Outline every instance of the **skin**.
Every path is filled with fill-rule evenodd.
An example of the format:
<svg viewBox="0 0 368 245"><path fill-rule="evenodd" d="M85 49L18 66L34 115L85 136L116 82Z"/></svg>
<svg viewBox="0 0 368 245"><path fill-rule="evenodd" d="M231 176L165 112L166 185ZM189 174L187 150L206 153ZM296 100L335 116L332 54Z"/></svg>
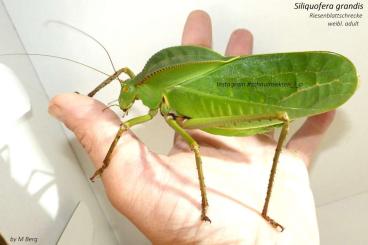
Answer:
<svg viewBox="0 0 368 245"><path fill-rule="evenodd" d="M200 145L203 158L205 179L207 185L209 204L208 216L212 219L212 224L200 221L200 195L193 154L180 136L176 135L172 149L168 155L161 155L150 151L130 130L122 136L113 154L110 165L103 174L102 179L107 194L113 206L132 221L154 244L319 244L319 239L315 206L309 182L308 169L321 138L334 118L334 111L308 118L304 124L291 138L282 153L276 176L275 184L270 204L269 215L286 228L283 233L279 233L268 224L260 215L266 192L267 182L276 143L272 133L248 137L229 137L212 135L196 130L189 131ZM90 156L97 169L100 167L120 124L120 120L112 110L104 110L106 106L93 98L76 94L62 94L53 98L49 105L49 112L73 131ZM190 13L184 28L182 43L211 47L212 41L211 20L207 13L198 10ZM238 29L231 34L225 55L233 55L252 54L253 36L248 30Z"/></svg>

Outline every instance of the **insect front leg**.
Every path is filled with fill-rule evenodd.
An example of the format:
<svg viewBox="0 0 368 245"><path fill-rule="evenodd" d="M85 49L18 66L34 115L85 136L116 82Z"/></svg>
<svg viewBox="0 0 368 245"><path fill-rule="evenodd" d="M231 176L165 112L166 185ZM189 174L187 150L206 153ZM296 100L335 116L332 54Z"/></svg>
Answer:
<svg viewBox="0 0 368 245"><path fill-rule="evenodd" d="M129 68L125 67L123 68L122 68L117 71L112 75L105 80L100 84L93 90L89 93L88 94L89 97L93 97L96 93L110 83L116 79L118 79L119 75L123 73L127 74L130 78L134 78L135 76L134 74Z"/></svg>
<svg viewBox="0 0 368 245"><path fill-rule="evenodd" d="M136 117L129 120L121 123L117 133L108 151L108 152L103 161L103 165L98 169L90 179L93 183L95 181L94 180L97 176L101 176L104 171L108 166L111 160L112 154L114 149L123 133L133 126L139 124L146 122L150 120L156 115L158 110L154 109L149 111L149 114L141 116Z"/></svg>
<svg viewBox="0 0 368 245"><path fill-rule="evenodd" d="M203 172L202 166L202 162L198 143L179 125L176 120L171 117L172 116L168 116L165 118L167 122L176 132L180 134L189 145L193 152L194 152L199 182L200 186L201 198L202 198L201 203L201 220L211 222L211 221L207 215L208 203L206 189Z"/></svg>

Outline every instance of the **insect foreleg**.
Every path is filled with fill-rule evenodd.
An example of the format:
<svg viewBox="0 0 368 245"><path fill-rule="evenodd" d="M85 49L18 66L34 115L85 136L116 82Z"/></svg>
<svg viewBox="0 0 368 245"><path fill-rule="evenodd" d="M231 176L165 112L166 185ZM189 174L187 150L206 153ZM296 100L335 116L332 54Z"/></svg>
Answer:
<svg viewBox="0 0 368 245"><path fill-rule="evenodd" d="M193 152L194 152L199 182L200 186L201 196L202 200L201 201L201 220L211 222L207 215L208 203L206 189L203 172L202 166L202 162L198 144L171 116L167 116L166 119L167 123L178 133L180 134L189 145Z"/></svg>
<svg viewBox="0 0 368 245"><path fill-rule="evenodd" d="M135 76L135 75L129 68L125 67L123 68L122 68L117 71L112 75L105 80L100 84L93 90L89 93L88 94L89 97L93 97L97 92L110 83L116 79L118 79L119 75L123 73L127 74L130 78L134 78Z"/></svg>
<svg viewBox="0 0 368 245"><path fill-rule="evenodd" d="M96 176L101 176L104 171L108 166L111 160L112 154L112 153L118 142L123 133L133 126L139 124L146 122L150 120L156 115L158 110L154 109L149 111L149 114L141 116L136 117L129 120L121 123L118 131L108 151L108 152L103 161L103 166L98 169L90 179L93 182Z"/></svg>

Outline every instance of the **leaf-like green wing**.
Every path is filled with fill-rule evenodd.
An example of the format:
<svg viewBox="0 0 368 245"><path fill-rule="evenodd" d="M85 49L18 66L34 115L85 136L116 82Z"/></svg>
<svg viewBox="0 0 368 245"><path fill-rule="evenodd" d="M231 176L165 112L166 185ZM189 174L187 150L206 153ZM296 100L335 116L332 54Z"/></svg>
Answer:
<svg viewBox="0 0 368 245"><path fill-rule="evenodd" d="M289 53L258 55L241 57L216 68L206 74L167 88L165 94L171 107L179 114L194 118L219 117L233 115L252 115L269 114L284 111L288 113L291 119L318 114L338 107L350 98L356 89L358 79L354 65L346 57L330 52L301 52L297 53ZM263 122L243 123L237 126L244 130L271 126L281 124L277 121Z"/></svg>
<svg viewBox="0 0 368 245"><path fill-rule="evenodd" d="M212 71L230 61L237 58L235 57L225 57L209 49L195 46L178 46L161 50L150 58L142 72L137 75L132 81L132 83L136 84L138 89L138 96L147 107L156 108L162 100L162 90L175 84L179 84L198 76L202 76L207 73Z"/></svg>
<svg viewBox="0 0 368 245"><path fill-rule="evenodd" d="M197 62L216 60L223 60L228 59L210 49L202 47L194 46L176 46L163 49L155 54L149 59L141 73L137 74L137 80L143 79L145 77L163 68L175 66L181 64Z"/></svg>

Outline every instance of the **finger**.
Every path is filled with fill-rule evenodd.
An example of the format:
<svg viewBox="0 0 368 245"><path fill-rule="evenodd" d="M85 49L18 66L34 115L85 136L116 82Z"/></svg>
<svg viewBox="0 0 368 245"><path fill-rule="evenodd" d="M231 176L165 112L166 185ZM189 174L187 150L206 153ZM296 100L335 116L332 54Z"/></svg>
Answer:
<svg viewBox="0 0 368 245"><path fill-rule="evenodd" d="M144 233L148 234L150 226L147 222L147 217L151 216L154 205L161 201L162 185L166 183L171 173L168 168L164 167L166 163L161 157L151 152L129 131L122 135L118 145L114 150L110 164L105 170L102 175L103 183L107 194L113 206L127 217L141 229ZM73 131L89 153L96 167L99 168L115 136L121 121L111 110L107 109L105 105L89 97L75 94L63 94L52 99L49 105L49 112L64 123L69 128Z"/></svg>
<svg viewBox="0 0 368 245"><path fill-rule="evenodd" d="M210 16L205 12L201 10L195 10L190 13L185 24L182 36L182 45L192 45L205 47L210 48L212 47L212 26ZM169 155L174 153L178 151L177 147L187 144L183 140L181 136L175 133L174 138L174 148L170 151Z"/></svg>
<svg viewBox="0 0 368 245"><path fill-rule="evenodd" d="M190 13L187 19L184 29L182 37L182 45L193 45L211 48L212 44L212 31L211 20L208 14L201 10L195 10Z"/></svg>
<svg viewBox="0 0 368 245"><path fill-rule="evenodd" d="M231 34L226 50L225 54L228 56L247 55L248 55L252 54L253 46L253 37L252 33L248 30L244 29L237 29ZM274 137L274 130L270 130L272 131L265 133L266 136L271 138L272 140ZM259 136L257 137L261 137L263 136Z"/></svg>
<svg viewBox="0 0 368 245"><path fill-rule="evenodd" d="M309 117L299 130L295 133L288 143L286 148L294 152L300 156L304 161L308 168L313 156L317 149L322 137L327 130L331 124L335 116L335 110L328 112L315 116Z"/></svg>
<svg viewBox="0 0 368 245"><path fill-rule="evenodd" d="M253 37L252 33L248 30L244 29L237 29L232 33L227 46L225 54L228 56L247 55L248 55L252 54L253 48ZM274 130L270 130L272 131L263 134L272 139L274 138Z"/></svg>
<svg viewBox="0 0 368 245"><path fill-rule="evenodd" d="M96 167L101 164L109 142L112 143L112 136L117 129L120 122L117 116L109 109L102 111L106 106L99 102L88 97L72 94L63 94L55 97L49 102L49 113L61 121L76 135L78 139L91 156L94 163L96 163ZM98 146L104 146L102 147L96 147Z"/></svg>
<svg viewBox="0 0 368 245"><path fill-rule="evenodd" d="M253 45L253 37L250 31L249 31L245 29L240 29L236 30L232 33L227 46L225 54L228 56L246 55L250 55L252 53Z"/></svg>
<svg viewBox="0 0 368 245"><path fill-rule="evenodd" d="M114 112L109 109L103 104L89 97L75 94L63 94L55 97L49 102L49 113L64 123L76 136L90 156L97 169L100 168L111 144L118 130L120 124L120 120ZM127 173L122 171L123 165L133 161L139 161L140 158L139 153L143 151L149 152L145 147L135 136L131 131L124 133L113 153L111 162L109 166L102 175L105 185L111 185L110 180L118 178L123 174L127 176L129 175L134 176L134 173ZM120 160L115 162L115 156L126 151L130 152Z"/></svg>

